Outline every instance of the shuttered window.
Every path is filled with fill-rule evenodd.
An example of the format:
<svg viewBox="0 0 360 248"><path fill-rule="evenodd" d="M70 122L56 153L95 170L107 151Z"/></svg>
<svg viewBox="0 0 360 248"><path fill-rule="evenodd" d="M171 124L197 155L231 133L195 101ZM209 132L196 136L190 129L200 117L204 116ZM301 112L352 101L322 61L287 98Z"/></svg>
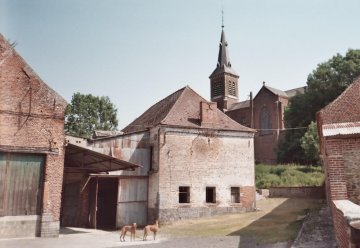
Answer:
<svg viewBox="0 0 360 248"><path fill-rule="evenodd" d="M0 152L0 216L34 215L36 214L40 214L40 210L42 187L42 179L44 163L44 156L40 155L28 154L4 153Z"/></svg>

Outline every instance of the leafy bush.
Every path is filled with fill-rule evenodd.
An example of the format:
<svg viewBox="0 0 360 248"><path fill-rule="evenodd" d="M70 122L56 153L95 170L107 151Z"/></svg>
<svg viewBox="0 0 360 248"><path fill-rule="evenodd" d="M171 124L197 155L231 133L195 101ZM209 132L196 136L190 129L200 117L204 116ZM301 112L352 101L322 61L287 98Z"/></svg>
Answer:
<svg viewBox="0 0 360 248"><path fill-rule="evenodd" d="M324 181L324 175L321 167L307 166L297 165L293 164L289 165L270 165L258 164L255 168L255 172L256 188L265 188L281 186L319 186L323 185Z"/></svg>

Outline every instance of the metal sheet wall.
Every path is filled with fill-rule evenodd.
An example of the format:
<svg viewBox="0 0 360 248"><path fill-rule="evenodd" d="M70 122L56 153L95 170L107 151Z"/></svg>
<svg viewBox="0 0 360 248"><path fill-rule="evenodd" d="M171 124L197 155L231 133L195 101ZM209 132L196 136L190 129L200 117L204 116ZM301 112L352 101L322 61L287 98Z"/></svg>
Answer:
<svg viewBox="0 0 360 248"><path fill-rule="evenodd" d="M117 226L126 225L132 223L137 223L138 226L143 226L147 224L147 178L127 178L125 179L120 179L119 184L118 198L117 215Z"/></svg>

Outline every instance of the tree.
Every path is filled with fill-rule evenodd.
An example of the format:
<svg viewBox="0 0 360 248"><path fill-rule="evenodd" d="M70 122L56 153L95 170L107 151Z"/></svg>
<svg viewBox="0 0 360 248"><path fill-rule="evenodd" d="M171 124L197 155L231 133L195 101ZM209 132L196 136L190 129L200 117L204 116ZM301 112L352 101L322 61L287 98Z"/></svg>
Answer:
<svg viewBox="0 0 360 248"><path fill-rule="evenodd" d="M86 95L76 92L72 97L71 103L67 107L65 113L65 133L79 137L90 138L94 130L105 130L112 131L116 130L118 124L117 115L117 110L114 105L107 96L96 97L90 94Z"/></svg>
<svg viewBox="0 0 360 248"><path fill-rule="evenodd" d="M303 137L300 139L300 143L305 155L305 159L311 164L320 164L320 152L318 135L316 123L312 121L309 125L307 130Z"/></svg>
<svg viewBox="0 0 360 248"><path fill-rule="evenodd" d="M287 132L283 140L278 147L278 158L279 162L295 162L306 163L303 150L301 147L300 138L305 134L306 130L304 127L307 127L315 118L316 113L335 99L353 82L356 77L360 76L360 50L349 49L345 56L338 54L327 61L318 65L316 69L308 76L307 83L307 88L304 94L296 96L290 99L288 107L284 113L285 125L288 128L299 128Z"/></svg>

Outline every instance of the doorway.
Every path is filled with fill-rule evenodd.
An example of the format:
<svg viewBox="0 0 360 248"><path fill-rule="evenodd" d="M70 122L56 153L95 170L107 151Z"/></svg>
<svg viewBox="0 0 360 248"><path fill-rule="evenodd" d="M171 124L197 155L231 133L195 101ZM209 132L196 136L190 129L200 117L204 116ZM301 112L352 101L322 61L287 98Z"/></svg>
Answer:
<svg viewBox="0 0 360 248"><path fill-rule="evenodd" d="M118 178L98 178L98 189L97 200L96 223L96 229L115 229L116 227L117 200L118 188Z"/></svg>

